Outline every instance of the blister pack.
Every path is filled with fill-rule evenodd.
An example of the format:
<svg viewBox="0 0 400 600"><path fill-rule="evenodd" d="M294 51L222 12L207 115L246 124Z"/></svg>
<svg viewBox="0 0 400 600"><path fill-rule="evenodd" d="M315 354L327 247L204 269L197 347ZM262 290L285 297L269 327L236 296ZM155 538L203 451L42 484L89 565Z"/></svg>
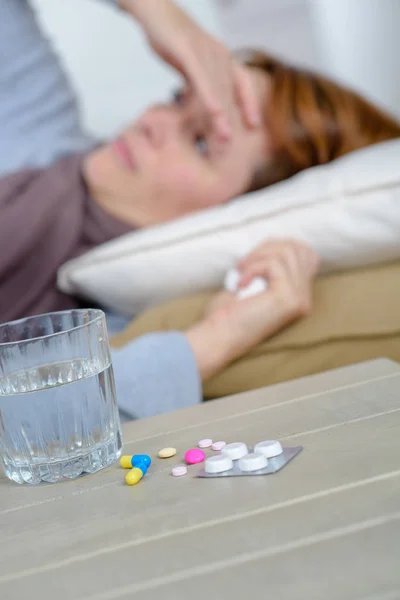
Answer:
<svg viewBox="0 0 400 600"><path fill-rule="evenodd" d="M260 475L266 475L276 473L282 469L294 458L300 453L303 448L302 446L290 447L283 447L278 440L266 440L255 445L253 449L242 442L237 442L224 446L219 454L207 458L205 462L205 468L197 474L197 477L205 478L230 477Z"/></svg>

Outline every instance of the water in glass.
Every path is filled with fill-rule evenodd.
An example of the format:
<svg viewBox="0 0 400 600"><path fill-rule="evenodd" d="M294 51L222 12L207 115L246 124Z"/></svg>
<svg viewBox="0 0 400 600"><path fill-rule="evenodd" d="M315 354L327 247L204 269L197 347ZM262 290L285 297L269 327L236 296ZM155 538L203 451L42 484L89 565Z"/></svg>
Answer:
<svg viewBox="0 0 400 600"><path fill-rule="evenodd" d="M84 474L92 473L115 462L120 457L122 445L113 373L108 349L96 356L68 359L12 371L0 377L0 457L6 475L15 482L36 484L44 482L51 483L78 477Z"/></svg>

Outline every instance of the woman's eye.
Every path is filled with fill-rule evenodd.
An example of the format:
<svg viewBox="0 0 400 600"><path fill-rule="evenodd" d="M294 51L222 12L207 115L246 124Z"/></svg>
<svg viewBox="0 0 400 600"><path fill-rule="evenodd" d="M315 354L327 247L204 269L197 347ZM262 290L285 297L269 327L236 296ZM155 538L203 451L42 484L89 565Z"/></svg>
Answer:
<svg viewBox="0 0 400 600"><path fill-rule="evenodd" d="M173 92L173 100L172 98L173 103L180 106L184 105L185 101L185 93L182 89L178 89Z"/></svg>
<svg viewBox="0 0 400 600"><path fill-rule="evenodd" d="M207 155L209 150L207 141L206 141L204 137L198 137L196 138L195 143L196 150L201 154L203 155Z"/></svg>

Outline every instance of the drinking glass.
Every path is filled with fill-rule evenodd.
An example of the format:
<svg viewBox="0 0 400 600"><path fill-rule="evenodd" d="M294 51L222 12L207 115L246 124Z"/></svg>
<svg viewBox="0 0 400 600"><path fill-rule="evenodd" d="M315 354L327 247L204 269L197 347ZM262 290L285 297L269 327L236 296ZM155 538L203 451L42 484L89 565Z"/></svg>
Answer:
<svg viewBox="0 0 400 600"><path fill-rule="evenodd" d="M70 480L99 470L110 465L120 457L122 448L121 432L105 317L101 310L87 309L45 314L0 325L0 461L7 476L17 483L40 484Z"/></svg>

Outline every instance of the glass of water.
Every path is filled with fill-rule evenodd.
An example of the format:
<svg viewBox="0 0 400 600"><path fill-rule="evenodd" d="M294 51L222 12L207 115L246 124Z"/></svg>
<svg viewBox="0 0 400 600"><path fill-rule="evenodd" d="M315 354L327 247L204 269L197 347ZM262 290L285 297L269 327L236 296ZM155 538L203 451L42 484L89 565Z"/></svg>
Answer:
<svg viewBox="0 0 400 600"><path fill-rule="evenodd" d="M120 425L105 317L103 311L88 309L46 314L0 325L0 461L7 476L15 482L32 484L51 483L73 479L85 474L93 473L111 464L120 457L122 448Z"/></svg>

